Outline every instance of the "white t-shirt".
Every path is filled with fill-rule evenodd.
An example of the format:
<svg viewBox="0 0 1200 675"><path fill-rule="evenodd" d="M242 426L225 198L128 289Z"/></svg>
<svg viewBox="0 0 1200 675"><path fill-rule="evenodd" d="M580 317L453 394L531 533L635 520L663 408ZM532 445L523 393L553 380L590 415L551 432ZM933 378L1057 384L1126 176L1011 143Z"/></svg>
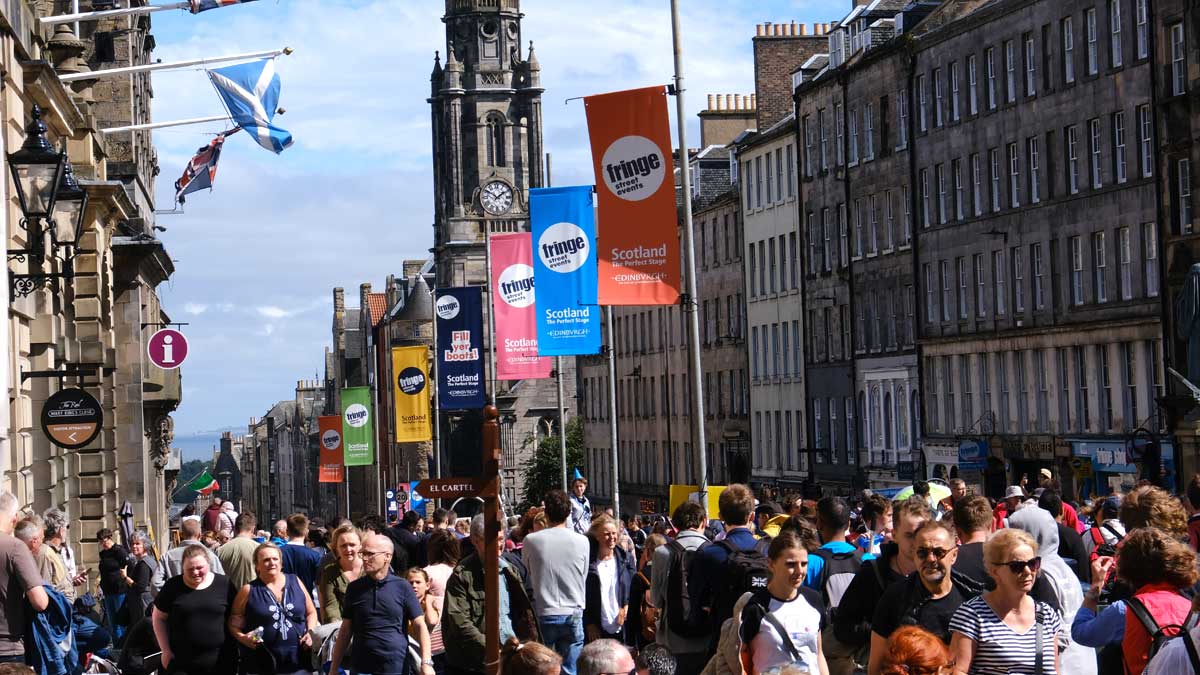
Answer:
<svg viewBox="0 0 1200 675"><path fill-rule="evenodd" d="M765 618L766 611L772 613L787 632L792 644L799 653L801 663L805 664L811 672L817 672L817 644L822 625L822 614L812 603L807 588L802 590L792 601L781 600L767 593L759 593L745 608L742 615L743 627L742 640L749 638L749 646L755 671L760 673L764 670L793 663L793 659L782 637L771 622ZM759 620L757 633L751 636L745 623Z"/></svg>
<svg viewBox="0 0 1200 675"><path fill-rule="evenodd" d="M615 555L606 560L597 561L597 568L600 584L601 608L601 626L607 633L615 633L621 628L617 621L621 606L617 591L617 560Z"/></svg>

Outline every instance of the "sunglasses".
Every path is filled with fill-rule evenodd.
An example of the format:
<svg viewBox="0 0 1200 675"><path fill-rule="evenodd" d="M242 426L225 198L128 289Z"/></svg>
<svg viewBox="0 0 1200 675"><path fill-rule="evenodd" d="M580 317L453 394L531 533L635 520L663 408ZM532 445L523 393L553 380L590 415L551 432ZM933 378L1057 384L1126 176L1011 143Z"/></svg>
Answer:
<svg viewBox="0 0 1200 675"><path fill-rule="evenodd" d="M1028 560L1022 561L1011 561L1003 563L996 563L995 566L1000 567L1007 567L1014 575L1020 574L1027 568L1035 574L1039 571L1041 563L1041 557L1037 556Z"/></svg>
<svg viewBox="0 0 1200 675"><path fill-rule="evenodd" d="M950 549L936 548L929 548L921 547L916 550L917 558L920 560L925 560L931 553L937 560L941 560L952 551L958 547L955 547Z"/></svg>

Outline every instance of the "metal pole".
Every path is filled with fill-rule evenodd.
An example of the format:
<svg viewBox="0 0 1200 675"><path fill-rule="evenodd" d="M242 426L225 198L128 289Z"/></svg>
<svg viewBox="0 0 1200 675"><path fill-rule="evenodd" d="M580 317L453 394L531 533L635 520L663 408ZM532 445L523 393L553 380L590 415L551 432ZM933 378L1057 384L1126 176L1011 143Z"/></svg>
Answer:
<svg viewBox="0 0 1200 675"><path fill-rule="evenodd" d="M205 123L219 121L226 121L230 119L228 115L220 115L161 122L148 123L101 129L100 133L105 134L131 131L146 130L170 127Z"/></svg>
<svg viewBox="0 0 1200 675"><path fill-rule="evenodd" d="M499 413L495 406L488 405L483 412L485 421L482 426L483 451L482 456L485 488L482 494L484 501L483 513L485 526L484 555L485 595L490 601L485 603L485 645L484 672L488 675L497 675L500 671L500 604L497 600L500 596L500 561L501 545L499 540L502 535L501 522L502 516L499 497L501 486L499 472L501 458L500 437L498 421Z"/></svg>
<svg viewBox="0 0 1200 675"><path fill-rule="evenodd" d="M78 0L72 3L73 13L61 15L41 17L39 20L42 25L47 26L74 22L77 26L79 21L95 21L122 16L144 14L175 9L185 9L190 7L190 2L178 2L165 5L153 5L98 11L78 12ZM78 38L78 28L76 34Z"/></svg>
<svg viewBox="0 0 1200 675"><path fill-rule="evenodd" d="M294 51L289 46L281 49L247 53L227 56L196 59L181 61L149 64L75 73L60 76L60 82L68 82L82 80L87 80L126 75L133 73L147 72L165 70L232 61L274 57L281 55L290 55Z"/></svg>
<svg viewBox="0 0 1200 675"><path fill-rule="evenodd" d="M440 420L440 397L434 400L433 411L433 429L432 433L435 473L435 478L442 478L441 455ZM434 391L436 391L436 384L439 380L438 365L438 348L437 317L435 311L432 321L432 346L433 350L432 371L433 375L431 380L434 384ZM431 288L430 293L436 308L436 290ZM435 266L435 288L437 276Z"/></svg>
<svg viewBox="0 0 1200 675"><path fill-rule="evenodd" d="M612 310L612 306L605 306L605 314L608 349L610 438L612 457L612 505L614 514L619 514L619 472L616 383L615 348Z"/></svg>
<svg viewBox="0 0 1200 675"><path fill-rule="evenodd" d="M569 471L567 459L567 433L566 429L567 417L564 401L562 366L561 357L555 356L554 365L556 379L557 407L559 415L560 462L562 470L562 489L569 494ZM550 153L545 154L545 174L547 187L552 186L552 158Z"/></svg>
<svg viewBox="0 0 1200 675"><path fill-rule="evenodd" d="M489 376L489 401L491 405L496 406L496 389L497 385L496 372L495 326L494 319L494 312L492 308L493 293L492 284L492 265L490 247L490 222L485 221L485 253L486 281L485 288L487 295L488 333L488 347L490 371Z"/></svg>
<svg viewBox="0 0 1200 675"><path fill-rule="evenodd" d="M689 314L689 336L692 347L690 351L693 407L696 416L693 425L696 435L696 455L698 459L699 477L698 490L701 504L706 506L708 481L707 468L705 417L700 346L699 318L696 311L698 304L694 236L692 224L691 183L688 147L686 139L686 124L684 92L683 59L679 10L679 0L671 0L672 26L675 75L677 129L682 190L684 241L686 280L686 293L682 301L682 309Z"/></svg>

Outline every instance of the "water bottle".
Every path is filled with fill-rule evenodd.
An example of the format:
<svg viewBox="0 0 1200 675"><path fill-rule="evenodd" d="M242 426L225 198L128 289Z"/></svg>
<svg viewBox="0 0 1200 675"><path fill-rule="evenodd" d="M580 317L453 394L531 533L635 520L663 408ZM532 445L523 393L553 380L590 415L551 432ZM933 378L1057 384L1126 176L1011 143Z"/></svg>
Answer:
<svg viewBox="0 0 1200 675"><path fill-rule="evenodd" d="M264 626L259 626L253 630L250 634L253 641L257 644L261 644L263 642Z"/></svg>

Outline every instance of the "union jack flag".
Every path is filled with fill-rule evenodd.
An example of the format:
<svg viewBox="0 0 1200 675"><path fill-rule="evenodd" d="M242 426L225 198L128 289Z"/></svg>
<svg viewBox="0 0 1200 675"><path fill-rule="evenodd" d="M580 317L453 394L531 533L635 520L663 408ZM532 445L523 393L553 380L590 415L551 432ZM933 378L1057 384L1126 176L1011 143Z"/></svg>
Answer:
<svg viewBox="0 0 1200 675"><path fill-rule="evenodd" d="M195 156L190 160L181 177L175 183L177 201L183 204L185 195L207 188L211 190L214 182L221 149L227 136L239 130L235 128L217 135L208 145L199 148Z"/></svg>
<svg viewBox="0 0 1200 675"><path fill-rule="evenodd" d="M196 14L205 11L233 5L251 2L255 0L190 0L190 9L191 13Z"/></svg>

